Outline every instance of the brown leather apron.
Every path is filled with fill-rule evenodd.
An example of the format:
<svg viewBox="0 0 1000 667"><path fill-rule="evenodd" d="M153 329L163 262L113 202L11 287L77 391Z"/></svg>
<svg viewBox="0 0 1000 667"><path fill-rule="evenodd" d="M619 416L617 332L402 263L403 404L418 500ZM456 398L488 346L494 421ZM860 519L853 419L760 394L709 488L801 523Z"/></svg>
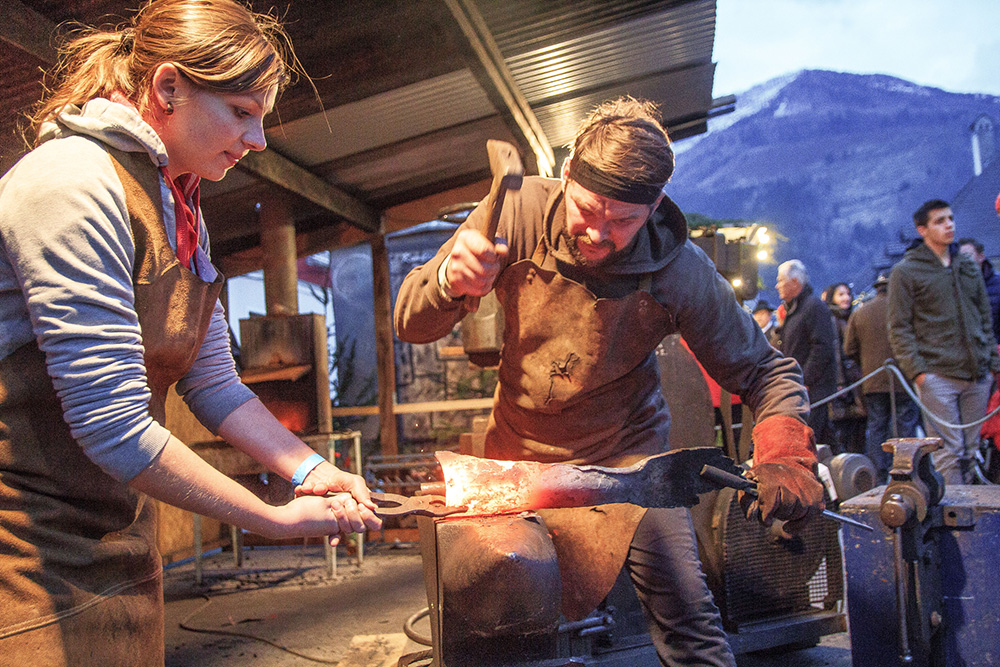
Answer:
<svg viewBox="0 0 1000 667"><path fill-rule="evenodd" d="M485 455L496 459L625 466L667 449L669 421L653 351L672 326L670 314L644 289L616 299L598 298L584 286L559 274L543 238L530 259L517 262L503 271L495 290L504 310L506 334L494 407L486 432ZM540 511L555 541L563 583L563 615L572 620L584 617L607 595L625 561L631 539L645 510L627 503L587 508Z"/></svg>
<svg viewBox="0 0 1000 667"><path fill-rule="evenodd" d="M0 361L0 652L4 664L61 665L162 665L164 661L162 566L156 547L156 503L108 475L87 458L70 434L39 347L32 341ZM191 368L206 333L222 284L222 276L208 284L180 265L168 241L163 222L158 175L144 154L111 152L124 189L135 243L134 297L143 339L145 365L152 394L150 414L163 423L165 391Z"/></svg>

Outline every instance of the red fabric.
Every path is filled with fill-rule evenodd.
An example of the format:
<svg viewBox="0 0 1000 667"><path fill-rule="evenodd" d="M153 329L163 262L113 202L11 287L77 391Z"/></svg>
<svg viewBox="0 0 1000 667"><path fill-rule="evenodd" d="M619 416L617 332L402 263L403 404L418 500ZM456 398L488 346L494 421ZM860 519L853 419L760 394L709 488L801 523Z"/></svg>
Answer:
<svg viewBox="0 0 1000 667"><path fill-rule="evenodd" d="M983 423L981 430L981 436L985 438L990 438L996 447L1000 450L1000 413L992 417ZM986 409L987 413L991 412L1000 406L1000 390L996 390L991 396Z"/></svg>
<svg viewBox="0 0 1000 667"><path fill-rule="evenodd" d="M200 179L192 174L183 174L175 180L171 179L165 168L161 168L161 172L173 195L174 201L176 225L176 253L181 264L186 268L191 269L191 259L194 254L199 243L199 226L196 213L200 205Z"/></svg>
<svg viewBox="0 0 1000 667"><path fill-rule="evenodd" d="M998 215L1000 215L1000 194L998 194L995 204L996 212L997 210Z"/></svg>
<svg viewBox="0 0 1000 667"><path fill-rule="evenodd" d="M708 374L702 365L695 359L696 363L701 371L708 386L714 407L719 408L721 404L721 388ZM733 394L731 397L731 404L735 405L741 403L741 398L737 395ZM691 353L689 346L683 338L680 339L682 343L689 353ZM694 357L693 352L691 357Z"/></svg>
<svg viewBox="0 0 1000 667"><path fill-rule="evenodd" d="M785 304L781 303L776 310L776 317L778 326L783 326L785 322L787 314L787 310Z"/></svg>

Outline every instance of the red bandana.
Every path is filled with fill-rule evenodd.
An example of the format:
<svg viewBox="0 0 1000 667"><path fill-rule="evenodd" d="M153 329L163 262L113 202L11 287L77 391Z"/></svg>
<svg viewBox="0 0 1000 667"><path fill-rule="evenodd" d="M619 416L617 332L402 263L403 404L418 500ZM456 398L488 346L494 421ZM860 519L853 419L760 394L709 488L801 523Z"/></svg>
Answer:
<svg viewBox="0 0 1000 667"><path fill-rule="evenodd" d="M199 208L200 202L200 178L192 174L183 174L175 180L171 179L165 168L161 168L161 172L173 195L174 201L176 225L176 253L181 264L186 268L191 269L191 259L194 254L199 243L199 226L196 212Z"/></svg>

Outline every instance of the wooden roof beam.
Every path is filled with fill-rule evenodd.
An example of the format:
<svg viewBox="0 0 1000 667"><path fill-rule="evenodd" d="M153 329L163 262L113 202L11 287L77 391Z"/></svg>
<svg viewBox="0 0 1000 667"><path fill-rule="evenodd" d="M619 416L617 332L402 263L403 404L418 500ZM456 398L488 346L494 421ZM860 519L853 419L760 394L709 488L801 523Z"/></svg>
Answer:
<svg viewBox="0 0 1000 667"><path fill-rule="evenodd" d="M57 51L51 42L51 37L55 34L57 26L49 19L28 7L18 0L4 0L4 18L0 23L0 39L31 55L48 64L54 64L57 59Z"/></svg>
<svg viewBox="0 0 1000 667"><path fill-rule="evenodd" d="M337 188L311 172L272 150L268 149L262 152L250 152L239 161L239 166L252 174L276 184L324 208L353 226L370 233L378 233L380 225L380 216L376 211L363 202Z"/></svg>
<svg viewBox="0 0 1000 667"><path fill-rule="evenodd" d="M473 0L444 0L466 38L477 61L473 67L491 100L496 104L501 112L513 119L514 125L511 130L534 154L539 175L552 176L555 162L551 145L528 102L515 81L485 20Z"/></svg>

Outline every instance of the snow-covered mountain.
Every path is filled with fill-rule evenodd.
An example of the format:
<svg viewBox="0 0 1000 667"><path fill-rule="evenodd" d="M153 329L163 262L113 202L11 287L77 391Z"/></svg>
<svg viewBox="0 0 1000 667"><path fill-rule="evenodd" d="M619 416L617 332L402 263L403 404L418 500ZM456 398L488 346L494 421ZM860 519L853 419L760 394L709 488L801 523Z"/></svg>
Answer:
<svg viewBox="0 0 1000 667"><path fill-rule="evenodd" d="M1000 122L1000 97L951 93L883 75L860 75L814 70L806 70L768 81L737 96L736 112L713 120L708 133L677 144L677 168L667 191L684 211L701 213L714 218L760 220L788 239L775 249L776 262L798 257L806 264L816 289L844 279L863 289L874 276L871 266L883 260L885 247L915 234L911 214L922 202L931 198L951 199L974 176L970 126L983 113ZM760 267L765 286L773 286L777 265ZM962 233L962 221L957 219L959 237Z"/></svg>

